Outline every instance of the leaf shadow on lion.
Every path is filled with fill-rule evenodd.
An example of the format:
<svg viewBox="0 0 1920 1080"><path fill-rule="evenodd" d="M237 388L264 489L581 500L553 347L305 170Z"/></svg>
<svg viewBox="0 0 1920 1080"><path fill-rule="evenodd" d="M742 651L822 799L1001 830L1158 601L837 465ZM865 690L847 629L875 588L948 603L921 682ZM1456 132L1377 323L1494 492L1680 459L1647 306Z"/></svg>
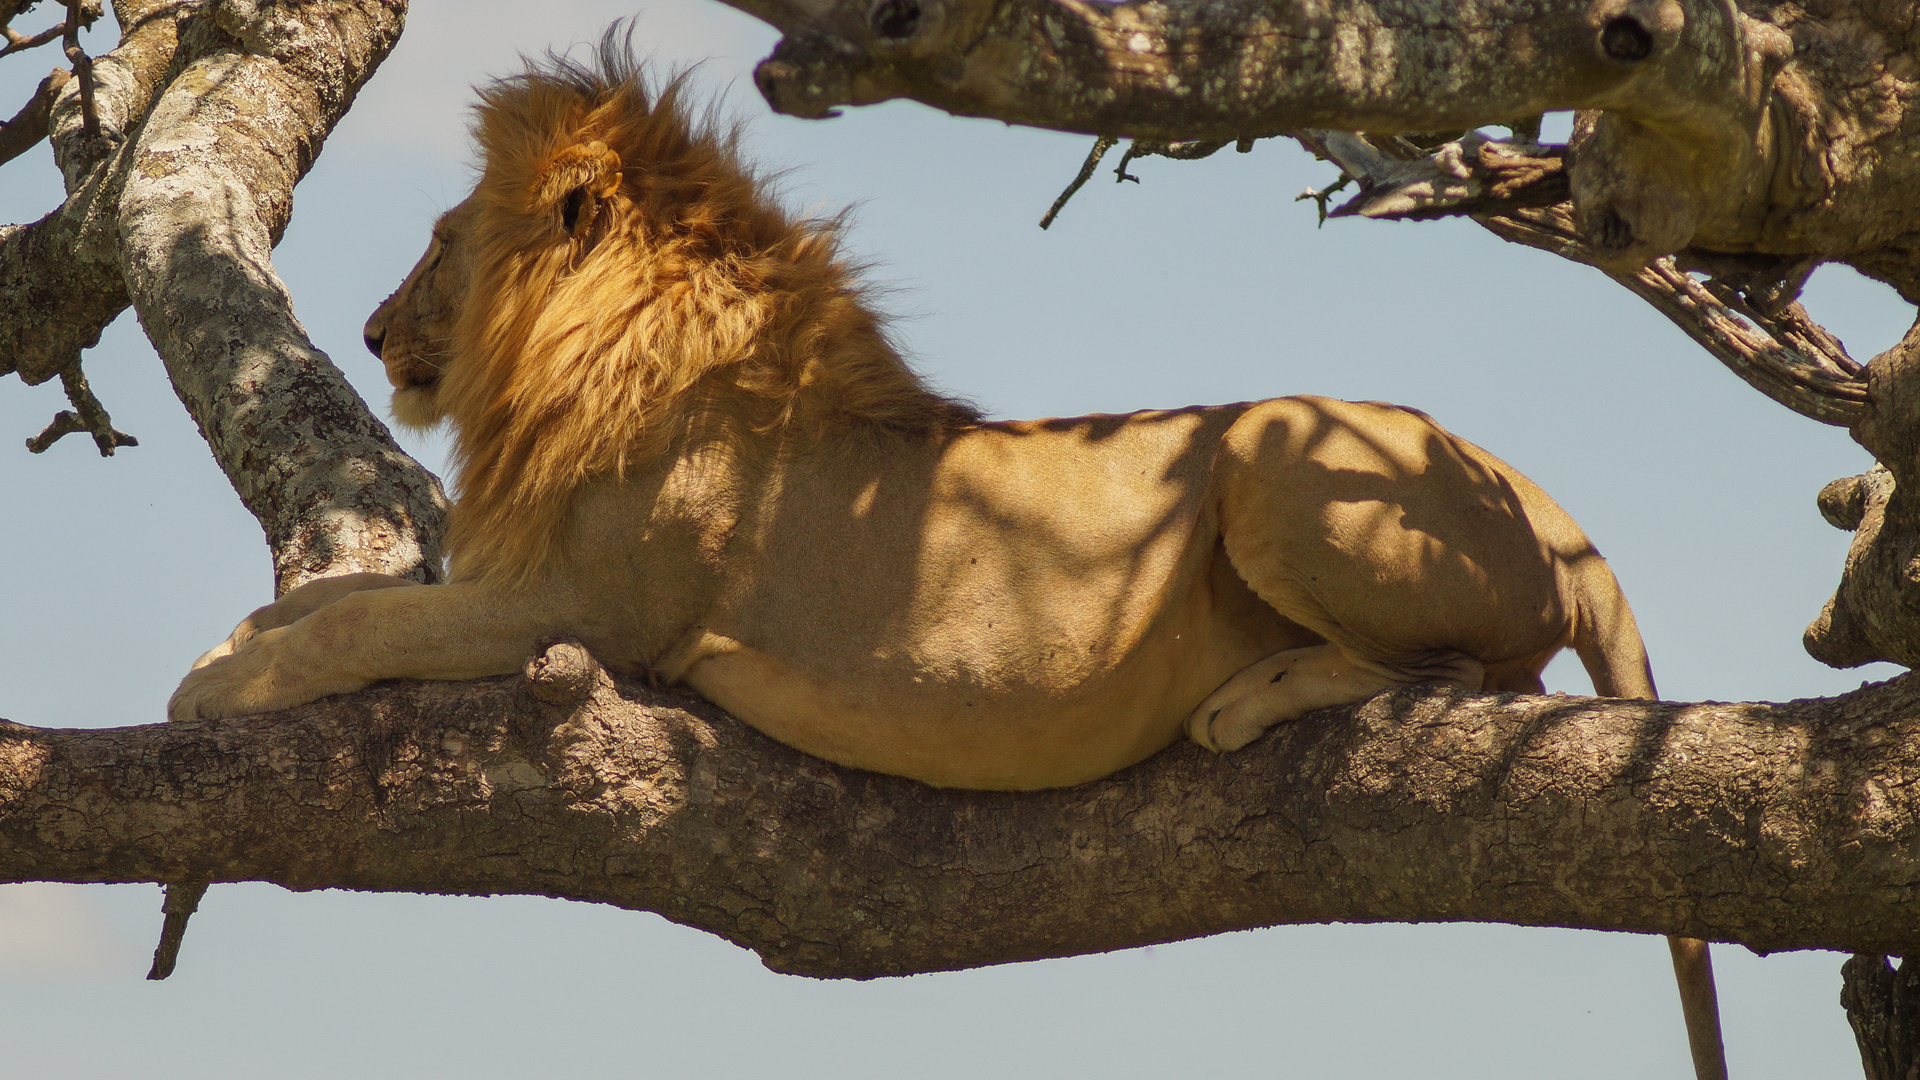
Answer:
<svg viewBox="0 0 1920 1080"><path fill-rule="evenodd" d="M265 713L388 678L462 679L517 671L540 643L574 637L610 666L695 690L776 739L829 760L948 786L1023 790L1082 783L1136 763L1186 734L1216 751L1239 748L1273 724L1408 682L1539 693L1541 669L1562 647L1575 647L1601 695L1654 696L1644 649L1614 577L1576 523L1522 474L1411 409L1308 397L1117 416L992 423L926 387L902 360L837 249L834 225L792 218L735 155L731 133L690 115L681 79L653 92L612 37L594 66L562 61L485 87L474 128L485 166L473 194L439 220L422 260L367 324L367 344L384 361L403 423L453 426L458 477L449 584L425 587L371 573L314 581L255 613L190 672L168 706L173 719Z"/></svg>

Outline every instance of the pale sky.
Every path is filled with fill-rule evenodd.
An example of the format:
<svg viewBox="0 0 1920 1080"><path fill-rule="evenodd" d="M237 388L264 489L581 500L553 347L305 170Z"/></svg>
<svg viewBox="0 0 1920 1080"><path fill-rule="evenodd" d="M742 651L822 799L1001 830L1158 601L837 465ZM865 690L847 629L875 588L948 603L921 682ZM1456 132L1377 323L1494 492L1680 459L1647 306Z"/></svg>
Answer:
<svg viewBox="0 0 1920 1080"><path fill-rule="evenodd" d="M1848 538L1821 522L1812 498L1822 484L1868 464L1846 435L1770 404L1599 273L1506 245L1468 223L1316 223L1294 194L1335 174L1289 144L1192 163L1136 161L1137 186L1095 177L1049 233L1034 224L1076 169L1090 141L891 104L816 123L769 116L747 75L774 35L718 4L418 0L407 33L298 191L294 221L275 259L309 332L386 416L386 388L359 328L424 247L429 222L470 184L463 115L474 81L518 69L516 54L594 40L609 21L641 11L637 40L665 62L709 59L701 80L751 125L747 145L805 209L859 204L848 247L876 263L903 340L931 379L1005 417L1125 410L1309 393L1414 404L1528 473L1572 512L1610 558L1639 616L1663 694L1672 699L1782 699L1836 693L1892 670L1832 672L1804 655L1799 636L1835 583ZM141 981L160 924L158 886L0 886L0 1073L25 1077L517 1077L577 1072L648 1076L1209 1077L1682 1078L1691 1075L1664 945L1657 937L1487 926L1291 927L1093 957L867 983L822 983L766 973L746 951L647 914L536 898L428 898L216 885L194 919L176 975L161 985ZM155 722L178 675L271 590L265 548L127 315L89 356L89 377L117 423L143 442L105 461L79 436L36 458L20 445L64 406L57 386L0 382L0 559L10 587L0 638L0 717L51 727ZM1716 949L1731 1070L1745 1080L1859 1073L1838 997L1840 954L1754 955ZM1913 315L1889 290L1832 267L1815 276L1808 306L1864 360L1896 341ZM34 219L58 203L57 179L44 149L0 168L0 222ZM9 115L56 56L48 51L0 61L0 111ZM1550 689L1587 690L1570 653L1549 670ZM438 443L401 437L435 469Z"/></svg>

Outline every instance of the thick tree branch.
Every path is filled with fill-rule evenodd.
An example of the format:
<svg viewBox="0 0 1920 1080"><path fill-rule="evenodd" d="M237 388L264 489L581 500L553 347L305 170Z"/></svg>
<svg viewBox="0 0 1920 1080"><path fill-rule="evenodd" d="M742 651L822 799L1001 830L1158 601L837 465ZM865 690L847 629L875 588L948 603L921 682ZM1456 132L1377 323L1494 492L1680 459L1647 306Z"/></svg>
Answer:
<svg viewBox="0 0 1920 1080"><path fill-rule="evenodd" d="M1570 176L1583 230L1614 267L1629 268L1693 242L1750 245L1782 202L1798 208L1827 194L1799 175L1805 142L1775 132L1799 131L1817 111L1775 105L1775 77L1795 50L1792 38L1772 23L1715 0L1549 0L1545 4L1487 0L1226 0L1198 5L1135 0L1112 4L1066 0L728 0L779 27L787 35L756 73L757 83L776 111L825 116L836 106L910 97L956 113L1066 130L1160 140L1233 140L1315 128L1384 132L1464 130L1559 109L1607 110L1578 140L1581 153Z"/></svg>
<svg viewBox="0 0 1920 1080"><path fill-rule="evenodd" d="M119 48L93 60L100 136L88 137L77 88L69 80L56 97L49 120L56 161L61 167L69 197L64 205L32 225L0 226L0 375L16 371L28 384L37 384L77 365L83 350L95 344L104 328L130 303L119 267L117 205L129 161L127 134L143 120L159 90L178 43L175 14L189 10L175 3L129 0L115 6L123 34Z"/></svg>
<svg viewBox="0 0 1920 1080"><path fill-rule="evenodd" d="M349 0L258 7L230 0L194 22L189 38L197 54L157 102L138 139L118 206L127 284L143 325L165 362L173 382L238 493L268 533L279 591L325 574L367 570L435 581L440 573L439 530L445 502L437 480L407 457L323 353L311 346L271 265L270 250L290 219L293 186L311 164L328 132L400 35L404 4Z"/></svg>
<svg viewBox="0 0 1920 1080"><path fill-rule="evenodd" d="M759 70L759 84L777 110L815 116L835 107L909 96L954 111L1067 130L1173 140L1266 135L1308 127L1390 131L1459 129L1554 109L1651 103L1649 61L1729 85L1746 60L1725 10L1706 5L1660 18L1627 3L1608 14L1584 0L1521 4L1502 0L1305 3L1301 0L1234 0L1205 4L1170 4L1140 0L1112 4L1054 0L896 0L889 4L738 0L732 4L779 27L788 36Z"/></svg>
<svg viewBox="0 0 1920 1080"><path fill-rule="evenodd" d="M1228 140L1318 128L1373 132L1462 131L1558 109L1592 110L1576 134L1569 178L1578 230L1610 267L1627 271L1682 248L1844 261L1920 300L1916 191L1920 189L1920 155L1913 154L1914 56L1906 8L1867 0L1809 8L1714 0L1553 0L1545 5L1494 0L1335 0L1230 0L1201 4L1027 0L726 0L780 28L786 36L756 76L775 109L815 117L840 106L907 96L950 111L1063 130L1161 140Z"/></svg>
<svg viewBox="0 0 1920 1080"><path fill-rule="evenodd" d="M778 970L855 977L944 969L1125 947L1259 925L1332 921L1481 920L1696 935L1771 950L1813 948L1920 953L1920 800L1920 679L1911 676L1824 702L1693 705L1395 691L1357 708L1318 712L1233 755L1217 757L1185 743L1121 775L1072 789L1024 794L946 791L829 765L776 744L700 702L671 700L604 677L563 644L521 676L460 684L391 684L264 718L82 731L0 727L0 881L273 881L291 887L549 895L655 911L755 948Z"/></svg>

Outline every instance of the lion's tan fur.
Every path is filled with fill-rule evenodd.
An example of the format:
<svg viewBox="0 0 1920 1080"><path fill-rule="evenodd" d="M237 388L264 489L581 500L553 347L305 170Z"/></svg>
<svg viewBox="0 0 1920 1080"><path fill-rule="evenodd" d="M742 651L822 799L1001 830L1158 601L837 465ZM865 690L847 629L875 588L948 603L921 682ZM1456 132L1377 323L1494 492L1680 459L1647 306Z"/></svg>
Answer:
<svg viewBox="0 0 1920 1080"><path fill-rule="evenodd" d="M606 49L597 69L569 63L483 88L474 134L488 167L473 196L477 250L468 302L454 327L454 351L462 358L439 389L439 406L457 429L458 505L449 539L458 575L520 579L553 553L548 547L582 482L661 455L701 410L719 410L756 433L791 428L812 435L867 427L920 432L974 418L969 409L926 390L888 341L881 321L864 302L854 273L839 255L835 222L798 220L782 208L736 153L734 133L708 116L690 117L684 77L653 94L622 54ZM597 206L588 248L527 207L558 201L544 186L569 175L556 161L600 145L624 163L609 197Z"/></svg>

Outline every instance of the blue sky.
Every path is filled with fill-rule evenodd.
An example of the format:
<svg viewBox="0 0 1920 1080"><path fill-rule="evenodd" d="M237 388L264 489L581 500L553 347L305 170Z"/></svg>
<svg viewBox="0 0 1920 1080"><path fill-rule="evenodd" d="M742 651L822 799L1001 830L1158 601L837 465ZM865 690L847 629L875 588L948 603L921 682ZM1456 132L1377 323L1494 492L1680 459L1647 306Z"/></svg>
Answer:
<svg viewBox="0 0 1920 1080"><path fill-rule="evenodd" d="M1637 611L1664 695L1678 699L1783 699L1841 692L1892 669L1832 672L1803 655L1799 636L1836 581L1848 538L1820 521L1812 497L1823 483L1869 463L1844 432L1802 419L1763 399L1599 273L1503 244L1469 223L1316 223L1297 193L1334 175L1288 143L1193 163L1136 161L1137 186L1096 176L1048 233L1034 224L1083 158L1089 141L891 104L816 123L769 116L746 77L774 35L719 4L674 0L641 9L637 39L665 63L707 59L701 80L750 126L747 144L802 209L856 207L849 248L874 262L903 341L931 379L1005 417L1121 410L1309 393L1414 404L1525 471L1567 507L1608 554ZM220 885L206 899L173 980L140 982L159 922L157 886L0 886L0 1041L8 1075L63 1078L130 1072L160 1077L514 1076L570 1070L714 1076L1161 1076L1685 1077L1689 1070L1664 948L1658 938L1488 926L1295 927L1072 960L860 984L814 982L766 973L747 952L650 915L536 898L427 898ZM158 721L172 683L272 587L262 536L212 462L129 315L92 352L88 374L119 425L143 441L108 461L76 437L35 458L20 445L64 405L57 386L0 382L0 565L7 569L0 633L0 715L26 724L84 726ZM419 0L404 38L299 189L293 223L275 259L307 329L385 416L386 389L359 327L424 247L428 224L470 184L463 115L475 80L517 69L516 53L592 40L632 4ZM1725 946L1716 952L1733 1072L1747 1079L1852 1074L1859 1068L1837 1000L1840 955L1756 956ZM1808 306L1863 359L1896 341L1913 314L1886 288L1827 267L1809 289ZM0 168L0 221L30 221L58 203L57 177L44 150ZM9 112L56 57L46 51L0 62L0 107ZM1550 689L1586 690L1570 653L1549 671ZM402 436L438 469L440 442Z"/></svg>

